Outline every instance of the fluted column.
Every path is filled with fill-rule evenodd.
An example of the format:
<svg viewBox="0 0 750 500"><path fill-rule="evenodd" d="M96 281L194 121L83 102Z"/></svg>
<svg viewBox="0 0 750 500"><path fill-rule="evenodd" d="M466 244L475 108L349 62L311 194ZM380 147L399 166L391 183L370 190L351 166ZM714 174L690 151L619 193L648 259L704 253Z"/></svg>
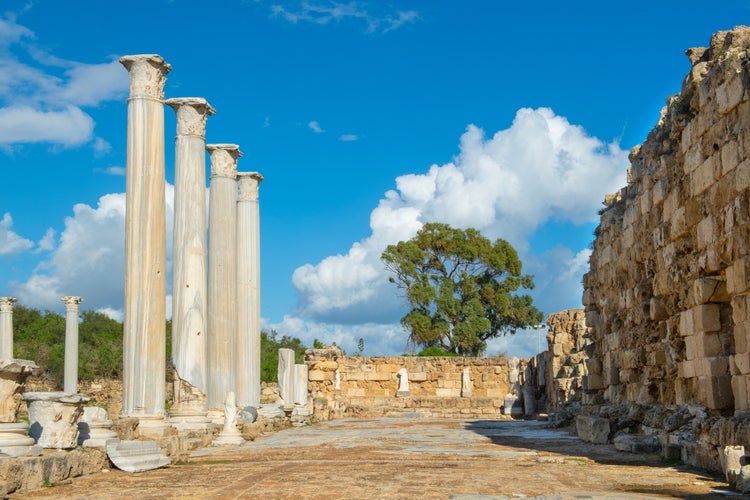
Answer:
<svg viewBox="0 0 750 500"><path fill-rule="evenodd" d="M130 97L128 101L127 150L126 171L125 284L123 350L123 416L158 417L164 415L165 391L166 249L163 87L171 67L159 55L133 55L122 57L120 61L128 71L130 79Z"/></svg>
<svg viewBox="0 0 750 500"><path fill-rule="evenodd" d="M14 297L0 297L0 360L8 360L13 359L13 305L18 299Z"/></svg>
<svg viewBox="0 0 750 500"><path fill-rule="evenodd" d="M79 296L64 296L60 298L64 302L66 309L66 321L65 340L64 363L64 393L78 394L78 361L79 331L78 318L79 304L84 300Z"/></svg>
<svg viewBox="0 0 750 500"><path fill-rule="evenodd" d="M206 388L206 358L207 354L206 331L207 290L206 259L206 172L205 129L207 117L216 113L204 98L179 98L166 100L166 104L175 110L177 118L175 145L175 177L173 254L172 319L172 361L179 379L205 394ZM190 394L175 395L185 403Z"/></svg>
<svg viewBox="0 0 750 500"><path fill-rule="evenodd" d="M236 362L237 371L236 376L237 402L239 406L260 406L260 400L260 262L260 242L258 188L263 176L255 171L238 173L237 234L237 300L238 304L237 317Z"/></svg>
<svg viewBox="0 0 750 500"><path fill-rule="evenodd" d="M237 180L237 160L242 154L236 144L210 144L205 147L210 152L211 168L209 210L208 306L208 367L207 402L209 410L222 408L229 392L235 392L235 341L237 322L236 282Z"/></svg>

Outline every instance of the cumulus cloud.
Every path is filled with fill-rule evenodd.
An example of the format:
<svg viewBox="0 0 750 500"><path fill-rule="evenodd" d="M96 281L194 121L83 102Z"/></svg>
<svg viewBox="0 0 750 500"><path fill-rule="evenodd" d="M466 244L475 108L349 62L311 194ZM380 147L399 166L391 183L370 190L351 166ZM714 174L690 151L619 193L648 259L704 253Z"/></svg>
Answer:
<svg viewBox="0 0 750 500"><path fill-rule="evenodd" d="M60 309L60 295L82 295L88 307L105 312L111 317L117 318L116 311L121 310L123 298L125 216L125 193L116 193L100 196L96 208L85 204L76 204L73 208L73 215L65 219L65 227L60 235L57 247L52 250L49 258L40 263L27 281L10 283L11 291L27 306L42 309ZM173 209L173 186L168 184L165 188L167 221L167 280L171 274L171 257Z"/></svg>
<svg viewBox="0 0 750 500"><path fill-rule="evenodd" d="M317 2L304 1L300 2L286 2L286 5L276 4L270 6L272 16L283 19L294 24L306 22L322 25L326 25L332 22L356 21L364 24L366 33L372 33L380 31L384 33L395 30L406 24L416 22L419 18L418 12L411 10L407 11L383 12L383 5L375 3L371 6L363 2L353 2L344 3L333 1Z"/></svg>
<svg viewBox="0 0 750 500"><path fill-rule="evenodd" d="M8 255L20 253L33 247L34 245L33 241L27 239L20 236L12 230L13 220L10 213L5 213L0 221L0 255Z"/></svg>
<svg viewBox="0 0 750 500"><path fill-rule="evenodd" d="M37 244L37 251L49 251L55 249L56 239L56 231L52 228L48 228L44 236Z"/></svg>
<svg viewBox="0 0 750 500"><path fill-rule="evenodd" d="M370 215L371 236L353 244L346 254L327 257L317 264L307 264L294 271L293 282L298 294L298 304L294 316L314 323L331 325L376 324L386 328L403 314L404 304L389 281L379 257L386 246L412 237L424 223L436 221L463 228L474 227L492 239L503 237L517 248L525 264L524 270L536 275L535 299L540 306L555 310L580 304L581 276L587 264L589 250L558 247L536 256L529 247L529 239L537 228L549 221L567 221L577 225L596 222L597 208L606 193L614 191L625 183L627 155L616 143L606 144L547 108L519 110L511 126L490 136L471 124L461 138L459 152L452 162L432 166L425 172L396 178L396 189L387 192Z"/></svg>
<svg viewBox="0 0 750 500"><path fill-rule="evenodd" d="M115 60L99 64L88 64L58 58L41 50L34 45L34 33L6 14L6 18L0 18L0 145L43 142L58 144L69 147L86 143L93 139L94 121L82 108L97 105L104 101L121 98L127 94L128 84L127 74ZM100 154L106 142L96 141L93 149Z"/></svg>
<svg viewBox="0 0 750 500"><path fill-rule="evenodd" d="M323 133L324 131L320 126L318 122L316 121L311 121L308 123L308 127L316 133Z"/></svg>

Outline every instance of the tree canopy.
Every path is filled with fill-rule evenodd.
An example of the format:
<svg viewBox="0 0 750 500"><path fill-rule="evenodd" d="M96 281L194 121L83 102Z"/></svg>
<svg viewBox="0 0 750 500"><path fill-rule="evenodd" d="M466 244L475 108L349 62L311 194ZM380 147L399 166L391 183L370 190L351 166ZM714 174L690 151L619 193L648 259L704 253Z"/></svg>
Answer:
<svg viewBox="0 0 750 500"><path fill-rule="evenodd" d="M430 223L423 226L414 238L387 247L381 257L386 267L392 274L390 281L405 291L405 297L411 309L400 321L409 333L409 344L428 347L436 346L446 351L467 356L481 355L485 350L488 339L538 324L543 320L543 314L533 305L531 296L515 294L519 288L533 289L533 276L521 274L522 265L514 248L502 238L492 242L475 229L455 229L446 224Z"/></svg>

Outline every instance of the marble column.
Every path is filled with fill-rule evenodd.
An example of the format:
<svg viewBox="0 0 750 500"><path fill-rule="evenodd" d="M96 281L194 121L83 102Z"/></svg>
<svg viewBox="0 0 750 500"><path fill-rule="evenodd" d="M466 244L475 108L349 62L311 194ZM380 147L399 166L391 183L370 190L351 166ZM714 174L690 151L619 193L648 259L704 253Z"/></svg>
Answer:
<svg viewBox="0 0 750 500"><path fill-rule="evenodd" d="M205 147L210 152L211 168L209 210L208 304L208 324L207 355L208 359L207 386L207 403L210 410L222 408L229 392L235 392L235 343L237 319L236 284L237 280L236 267L237 195L237 160L242 154L236 144L210 144Z"/></svg>
<svg viewBox="0 0 750 500"><path fill-rule="evenodd" d="M306 406L308 402L308 390L309 380L308 373L309 369L306 364L294 364L294 404Z"/></svg>
<svg viewBox="0 0 750 500"><path fill-rule="evenodd" d="M242 407L247 406L257 407L260 403L260 330L261 326L260 305L260 242L258 188L263 176L256 172L243 172L238 174L237 233L237 303L236 374L237 404Z"/></svg>
<svg viewBox="0 0 750 500"><path fill-rule="evenodd" d="M66 322L65 339L64 362L64 392L71 394L78 394L78 357L79 337L78 316L79 304L84 300L79 296L64 296L60 299L65 303L66 309Z"/></svg>
<svg viewBox="0 0 750 500"><path fill-rule="evenodd" d="M206 174L205 127L208 116L216 113L204 98L177 98L167 100L166 104L173 108L177 118L175 144L175 160L172 311L172 361L176 372L175 401L170 411L170 417L186 411L205 414L207 410L205 402L206 382L207 331L206 318L207 303L206 250Z"/></svg>
<svg viewBox="0 0 750 500"><path fill-rule="evenodd" d="M152 423L164 417L166 367L165 352L166 322L166 227L163 87L171 67L159 55L127 55L119 60L128 71L130 79L130 97L128 102L126 185L125 256L123 359L123 399L122 416L138 418Z"/></svg>
<svg viewBox="0 0 750 500"><path fill-rule="evenodd" d="M18 299L14 297L0 297L0 361L5 361L13 359L13 305Z"/></svg>
<svg viewBox="0 0 750 500"><path fill-rule="evenodd" d="M280 348L278 351L278 365L277 372L280 403L287 407L292 407L294 404L294 378L295 356L294 350L286 348Z"/></svg>

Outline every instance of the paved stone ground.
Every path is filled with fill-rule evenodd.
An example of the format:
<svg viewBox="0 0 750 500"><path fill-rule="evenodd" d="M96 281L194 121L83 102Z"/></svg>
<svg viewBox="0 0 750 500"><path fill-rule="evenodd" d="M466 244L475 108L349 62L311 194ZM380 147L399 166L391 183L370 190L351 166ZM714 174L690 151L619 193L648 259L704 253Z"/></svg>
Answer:
<svg viewBox="0 0 750 500"><path fill-rule="evenodd" d="M130 474L115 470L75 479L67 484L14 495L19 498L144 499L179 498L183 499L286 498L292 499L367 498L412 499L421 498L467 500L530 497L571 499L576 498L723 498L725 485L716 478L697 471L663 465L656 456L635 455L619 452L612 447L584 444L564 431L544 429L543 423L520 421L469 421L393 418L340 420L272 433L239 447L202 449L194 452L189 462L138 474Z"/></svg>

